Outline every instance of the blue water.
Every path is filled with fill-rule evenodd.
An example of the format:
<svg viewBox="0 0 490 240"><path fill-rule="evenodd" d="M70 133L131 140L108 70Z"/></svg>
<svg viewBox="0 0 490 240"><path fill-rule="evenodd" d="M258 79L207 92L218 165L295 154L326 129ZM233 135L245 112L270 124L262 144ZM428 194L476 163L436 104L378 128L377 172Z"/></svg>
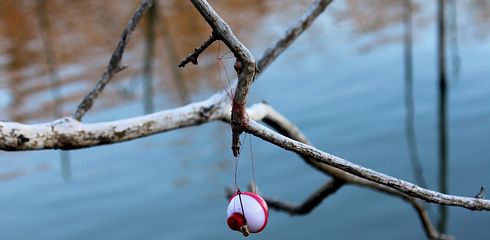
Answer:
<svg viewBox="0 0 490 240"><path fill-rule="evenodd" d="M232 162L228 126L220 121L161 134L120 144L70 151L72 179L64 180L61 173L58 151L0 152L0 239L9 239L242 239L241 235L228 229L225 223L226 203L224 188L233 184ZM383 45L361 54L362 43L353 39L348 29L340 29L329 15L325 15L303 36L261 75L252 88L250 103L265 100L298 126L318 148L375 170L414 182L406 141L403 69L403 47L400 42ZM415 212L411 206L399 199L356 186L346 186L328 198L309 215L293 216L271 210L268 228L249 239L424 239L425 235ZM449 193L471 197L477 193L481 185L490 186L488 150L490 146L490 65L487 60L490 56L490 45L488 41L466 37L460 44L462 71L458 80L451 80L449 96ZM417 31L414 49L414 86L416 139L429 189L438 189L437 126L437 85L434 24L430 23ZM299 203L327 181L328 177L307 166L295 155L253 137L252 145L258 186L263 195L278 198L288 202ZM449 207L448 233L460 239L490 239L490 213ZM106 110L89 113L85 121L92 122L143 114L141 101L132 101ZM239 182L244 186L251 178L251 165L247 143L240 163ZM265 47L263 39L249 44L257 58ZM157 97L157 109L164 109L175 103L162 103L172 99L164 94ZM192 99L205 99L214 90L205 88L194 95ZM438 206L429 204L433 225L438 221ZM279 28L288 25L277 23Z"/></svg>

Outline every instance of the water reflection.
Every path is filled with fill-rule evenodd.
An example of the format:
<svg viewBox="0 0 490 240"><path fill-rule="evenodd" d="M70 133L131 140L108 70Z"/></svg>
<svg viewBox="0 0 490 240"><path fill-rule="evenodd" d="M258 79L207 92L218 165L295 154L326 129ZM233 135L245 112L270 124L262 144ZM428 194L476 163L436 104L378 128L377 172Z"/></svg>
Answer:
<svg viewBox="0 0 490 240"><path fill-rule="evenodd" d="M448 191L448 135L447 118L447 113L448 103L447 105L448 94L446 70L446 17L445 10L446 12L445 0L438 0L437 9L437 29L438 65L438 119L439 141L438 145L439 155L439 191L446 194ZM443 205L439 205L440 217L438 225L438 231L445 233L446 229L448 216L447 207Z"/></svg>
<svg viewBox="0 0 490 240"><path fill-rule="evenodd" d="M162 30L162 36L164 52L166 53L168 65L172 76L171 77L176 87L180 102L181 105L188 103L190 98L189 92L186 81L182 73L182 69L179 68L174 64L180 61L179 57L176 51L175 42L172 35L170 33L169 22L165 15L165 11L164 9L160 12L161 18L160 16L161 21L160 23Z"/></svg>
<svg viewBox="0 0 490 240"><path fill-rule="evenodd" d="M143 81L143 93L144 113L151 113L154 111L153 96L153 66L154 59L155 39L155 29L157 14L157 4L153 4L148 10L146 14L145 41L143 71L142 77Z"/></svg>
<svg viewBox="0 0 490 240"><path fill-rule="evenodd" d="M473 34L482 39L486 38L490 32L490 2L486 0L470 0L468 1L461 1L461 3L467 12L467 15L471 22L471 26L472 26L471 30Z"/></svg>
<svg viewBox="0 0 490 240"><path fill-rule="evenodd" d="M448 51L450 63L450 70L451 74L450 78L452 82L457 83L460 74L461 68L461 61L459 47L458 24L458 6L456 0L447 0L447 15L446 19L447 23L448 47Z"/></svg>
<svg viewBox="0 0 490 240"><path fill-rule="evenodd" d="M146 113L162 104L152 102L152 95L164 94L172 97L178 105L187 102L192 93L204 88L218 89L222 88L217 78L214 57L217 50L215 45L201 57L199 68L189 67L184 71L175 67L175 63L197 46L210 34L210 30L196 11L190 11L191 7L189 1L160 1L146 17L145 26L138 28L124 61L130 67L118 75L112 84L101 97L101 102L95 105L96 110L140 99L144 100ZM60 84L66 95L61 104L62 115L70 115L74 107L92 86L104 67L123 26L138 3L130 1L119 2L90 0L86 1L61 2L44 0L47 18L52 20L51 41L56 48L56 58L61 70L59 74ZM45 93L50 89L50 84L38 79L48 71L37 63L42 62L43 54L35 18L29 17L35 15L35 0L25 1L5 0L0 3L0 34L2 39L0 58L5 60L1 70L9 87L9 94L2 94L13 98L4 102L9 102L6 119L23 122L52 118L48 112L53 111L53 103ZM339 20L349 21L357 37L361 35L373 35L364 45L363 50L369 50L377 46L397 41L403 41L403 36L387 30L397 26L403 21L404 1L377 0L368 2L364 1L347 0L342 9L333 14ZM269 40L272 34L258 30L269 15L298 5L304 5L304 1L212 1L243 41L248 43ZM464 3L459 7L469 12L467 20L472 22L479 36L489 32L488 24L480 24L490 20L490 5L486 1L472 0ZM421 1L412 1L412 15L423 19L427 13L422 11ZM135 76L141 76L142 91L135 89L140 84L130 84L129 79L140 78ZM459 70L458 57L453 57L453 71ZM456 18L456 7L450 9L452 18ZM241 14L231 16L236 8L240 8ZM128 89L128 94L118 94L121 89ZM456 33L457 24L453 20L452 27ZM457 44L452 44L454 51L457 56ZM33 101L39 103L36 107L31 106ZM452 42L456 42L456 37L452 36ZM158 22L157 26L151 22Z"/></svg>
<svg viewBox="0 0 490 240"><path fill-rule="evenodd" d="M353 31L355 33L356 37L368 35L374 37L363 45L360 51L365 52L377 47L391 43L403 41L403 36L387 30L400 26L398 25L405 20L406 6L405 0L399 0L395 1L389 0L361 1L353 0L346 0L346 7L335 13L336 15L337 21L349 21ZM420 13L421 8L419 3L415 1L411 1L410 6L410 16L414 16ZM376 14L371 13L376 12Z"/></svg>
<svg viewBox="0 0 490 240"><path fill-rule="evenodd" d="M420 160L416 141L414 119L415 114L414 103L413 78L413 55L412 51L414 26L414 17L418 14L419 24L415 24L416 28L422 26L419 22L428 22L419 19L427 18L431 13L424 12L420 1L412 1L408 0L398 1L379 0L375 1L346 1L346 8L336 13L339 20L346 19L351 22L353 30L358 36L373 35L372 39L360 49L366 51L387 43L399 41L399 37L391 31L386 30L394 27L400 21L404 22L404 34L402 39L404 44L405 86L405 105L406 109L405 128L410 157L414 171L415 181L422 186L427 185L422 173L423 165ZM487 35L489 31L488 24L481 24L490 20L490 4L486 1L474 0L466 2L458 6L456 0L438 0L436 9L437 41L437 87L437 126L438 141L437 145L439 174L438 175L438 187L440 192L448 193L449 146L448 141L448 102L449 96L448 79L458 80L460 74L461 62L459 54L458 31L458 10L467 10L461 14L466 14L465 24L479 26L474 29L465 29L479 37ZM446 206L439 206L439 217L438 228L440 232L447 232L448 212ZM372 16L370 12L377 12L376 16ZM448 59L446 52L450 54ZM447 75L450 70L451 76ZM403 10L404 14L399 13Z"/></svg>
<svg viewBox="0 0 490 240"><path fill-rule="evenodd" d="M54 119L62 117L61 102L62 104L63 98L62 93L60 89L60 79L58 74L57 65L55 58L55 54L54 49L52 45L51 33L50 28L50 24L46 14L45 2L41 0L37 0L36 15L38 20L39 26L39 30L43 47L43 53L49 77L50 89L53 104L52 111L52 115ZM60 150L60 162L61 166L62 176L65 182L71 181L72 176L71 171L70 154L66 151Z"/></svg>
<svg viewBox="0 0 490 240"><path fill-rule="evenodd" d="M220 89L221 85L217 79L214 58L217 49L215 45L200 58L199 68L189 67L184 70L176 68L176 63L210 35L210 30L197 11L193 11L190 1L158 1L156 6L150 10L145 22L135 33L123 61L129 68L118 74L96 104L95 111L138 99L144 100L144 112L151 112L157 108L170 105L151 101L155 95L166 95L177 104L187 103L192 94L203 89ZM47 22L51 22L50 40L58 67L59 84L65 96L59 107L62 115L70 115L77 104L91 88L105 66L118 38L121 29L138 3L131 1L120 2L95 0L64 2L47 0L43 2ZM37 63L44 61L44 53L36 19L31 17L36 15L36 0L25 1L5 0L0 3L0 19L2 20L0 34L2 41L0 57L8 60L2 69L13 99L7 109L8 115L3 118L15 121L26 122L52 119L50 112L55 111L51 97L47 93L51 88L50 83L39 80L48 73L47 69ZM234 0L213 2L243 41L249 43L269 35L261 33L263 37L251 34L272 11L271 5L286 8L287 4L255 0L246 2ZM143 82L141 90L133 89L140 84L130 84L130 79ZM230 16L238 6L243 14ZM126 88L126 94L117 94ZM293 0L287 3L301 4ZM33 107L32 102L38 103Z"/></svg>
<svg viewBox="0 0 490 240"><path fill-rule="evenodd" d="M405 129L409 155L413 170L415 183L425 188L427 185L423 175L423 168L420 161L416 138L414 120L415 116L413 84L413 49L412 51L413 44L412 13L412 0L404 0L404 20L403 18L404 26L404 68L405 92L405 106L406 110L405 121Z"/></svg>

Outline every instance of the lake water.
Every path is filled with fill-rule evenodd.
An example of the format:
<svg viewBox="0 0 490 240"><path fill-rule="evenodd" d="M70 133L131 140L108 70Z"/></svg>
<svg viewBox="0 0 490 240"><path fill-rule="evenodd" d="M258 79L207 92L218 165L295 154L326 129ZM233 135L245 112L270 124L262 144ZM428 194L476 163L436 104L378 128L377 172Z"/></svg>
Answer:
<svg viewBox="0 0 490 240"><path fill-rule="evenodd" d="M230 149L230 131L226 123L215 122L160 134L128 142L67 152L70 160L60 160L60 151L0 152L0 239L242 239L241 235L228 229L225 222L226 208L225 188L233 185L233 161ZM318 148L380 172L415 182L407 142L403 42L403 25L399 2L378 0L367 6L357 1L335 1L309 30L270 66L252 86L249 103L266 101L297 125ZM1 50L0 119L30 123L49 121L55 118L56 107L65 116L73 113L77 104L93 85L107 62L120 32L136 5L130 1L111 1L47 2L44 14L34 1L2 1ZM156 26L153 97L143 90L143 77L146 19L136 32L124 60L130 68L115 77L84 122L108 121L175 107L189 101L201 100L220 90L225 76L222 69L220 82L214 58L227 52L221 46L219 53L216 45L200 58L199 66L172 71L177 62L207 37L209 30L188 2L181 1L159 2ZM487 37L490 7L485 1L466 1L457 5L460 66L459 77L455 78L450 64L448 130L448 193L473 197L482 185L490 187L490 44ZM425 234L413 208L399 199L356 186L346 186L328 198L309 215L293 216L272 210L267 228L250 239L425 239ZM437 190L439 186L438 125L435 7L432 2L419 1L414 16L414 125L419 156L428 188ZM296 155L252 137L257 183L263 195L298 204L330 178L306 165ZM309 1L211 1L257 58L305 8ZM447 232L459 239L490 239L490 213L448 208ZM53 43L62 100L54 104L38 21L46 13L50 26L45 30ZM240 184L244 186L252 177L249 144L245 144L238 174ZM432 222L436 225L440 215L438 205L427 205ZM231 76L233 60L223 60ZM447 56L453 56L454 45L450 45ZM378 15L365 19L366 12Z"/></svg>

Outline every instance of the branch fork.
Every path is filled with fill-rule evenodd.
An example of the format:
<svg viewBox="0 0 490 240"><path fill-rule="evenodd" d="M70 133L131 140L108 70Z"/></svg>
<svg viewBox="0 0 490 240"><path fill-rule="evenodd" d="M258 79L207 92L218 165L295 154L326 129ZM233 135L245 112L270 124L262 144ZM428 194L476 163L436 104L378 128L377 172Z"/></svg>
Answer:
<svg viewBox="0 0 490 240"><path fill-rule="evenodd" d="M194 53L191 54L178 65L183 67L188 62L197 63L197 56L214 41L218 39L225 43L230 50L234 55L236 59L235 68L238 78L238 82L234 92L231 116L232 142L232 151L234 156L237 157L240 152L240 143L239 136L243 131L245 126L248 122L248 118L245 110L249 89L254 79L257 68L255 60L252 54L241 42L235 35L229 26L210 5L206 0L191 0L192 3L213 30L211 37L203 43L201 47L195 49Z"/></svg>

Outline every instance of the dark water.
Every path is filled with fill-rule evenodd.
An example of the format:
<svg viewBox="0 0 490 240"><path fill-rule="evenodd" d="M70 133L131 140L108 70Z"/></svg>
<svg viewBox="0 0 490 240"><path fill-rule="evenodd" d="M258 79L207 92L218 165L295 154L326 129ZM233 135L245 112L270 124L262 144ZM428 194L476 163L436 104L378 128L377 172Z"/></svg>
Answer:
<svg viewBox="0 0 490 240"><path fill-rule="evenodd" d="M239 234L228 230L225 223L226 202L224 188L233 184L232 161L228 126L220 121L196 127L174 131L120 144L70 151L71 178L63 178L59 151L0 152L0 239L242 239ZM403 25L398 1L372 1L372 9L359 8L354 0L334 3L306 34L265 71L252 87L250 103L265 100L294 122L318 148L378 171L412 181L414 177L405 130L406 111L402 36ZM448 179L449 193L474 197L481 185L490 186L488 150L490 146L490 48L484 26L490 23L486 1L466 1L458 4L460 69L459 78L455 78L450 65L448 130L449 164ZM308 215L292 217L272 210L267 228L251 239L422 239L426 236L412 207L398 199L355 186L348 186L341 189ZM72 114L77 103L93 84L107 60L119 31L136 5L130 2L109 6L95 2L74 2L77 6L52 1L47 5L59 74L63 101L59 105L64 115ZM34 29L29 35L2 24L2 72L0 96L1 119L25 122L40 122L53 119L54 106L37 26L35 4L4 1L2 8L2 21ZM218 51L216 47L203 57L198 68L190 67L174 74L169 69L179 61L167 57L172 50L180 58L206 38L209 31L184 1L160 3L158 19L165 18L168 25L157 24L153 106L156 111L180 105L187 100L204 99L221 87L213 59ZM436 56L435 5L424 1L414 13L414 123L416 140L424 177L430 189L438 189L437 68ZM258 186L264 195L299 203L329 179L307 166L294 155L256 139L252 140ZM257 57L305 7L300 2L260 1L246 3L239 1L213 1ZM142 58L145 46L144 21L134 36L125 60L131 68L118 76L86 118L87 122L105 121L143 114L148 103L144 104ZM449 207L446 231L460 239L490 239L490 214ZM240 164L239 181L244 186L252 176L247 145ZM382 19L370 25L362 16L368 9ZM176 92L179 75L185 83L187 98ZM439 217L439 208L429 205L432 222L436 225ZM89 12L84 18L93 27L88 27L71 18ZM23 20L12 9L32 16ZM230 73L233 60L225 60ZM100 14L86 10L107 9ZM250 25L240 24L247 19L253 19ZM241 14L235 14L236 8L242 8Z"/></svg>

